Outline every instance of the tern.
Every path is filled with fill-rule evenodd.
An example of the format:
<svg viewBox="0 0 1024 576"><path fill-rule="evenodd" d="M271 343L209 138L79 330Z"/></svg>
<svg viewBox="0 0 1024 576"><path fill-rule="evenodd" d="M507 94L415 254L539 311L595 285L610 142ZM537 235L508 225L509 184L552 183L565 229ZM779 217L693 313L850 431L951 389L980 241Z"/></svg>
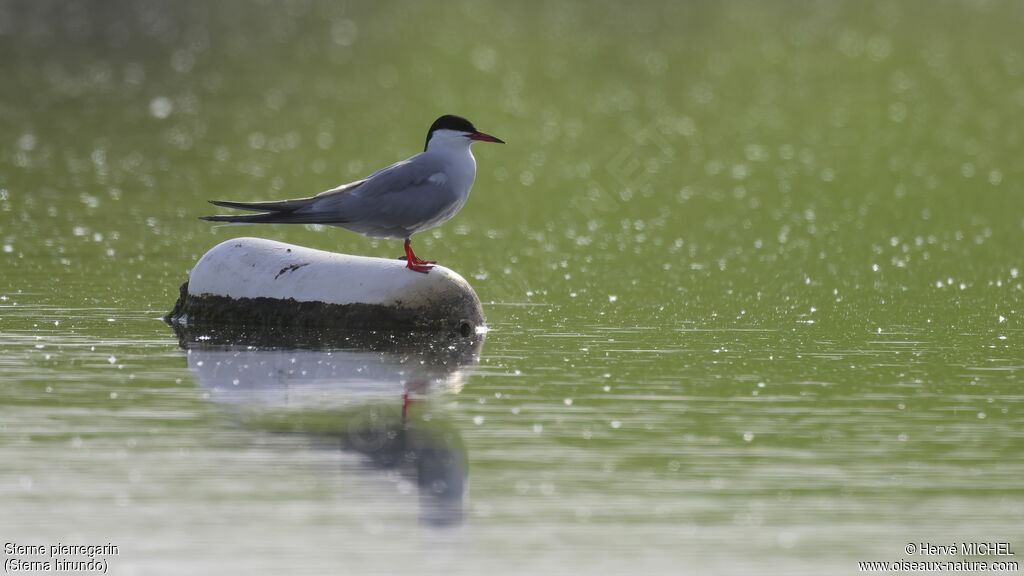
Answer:
<svg viewBox="0 0 1024 576"><path fill-rule="evenodd" d="M375 172L363 179L342 185L311 197L276 201L243 202L211 200L217 206L260 212L259 214L206 216L203 220L234 223L279 223L322 224L345 228L370 237L376 237L404 239L406 267L417 272L427 273L437 262L422 260L415 255L411 246L411 235L437 226L451 219L467 201L476 174L476 163L469 147L476 141L505 143L500 139L477 130L470 121L456 115L443 115L430 126L423 152Z"/></svg>

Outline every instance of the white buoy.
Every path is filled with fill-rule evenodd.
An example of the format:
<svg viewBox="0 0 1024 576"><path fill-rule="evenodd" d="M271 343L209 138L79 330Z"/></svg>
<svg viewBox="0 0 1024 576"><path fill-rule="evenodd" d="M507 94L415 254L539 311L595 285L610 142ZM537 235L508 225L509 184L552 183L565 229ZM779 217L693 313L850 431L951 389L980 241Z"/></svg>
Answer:
<svg viewBox="0 0 1024 576"><path fill-rule="evenodd" d="M314 328L396 331L446 331L468 336L484 323L483 311L478 297L466 280L456 273L442 266L436 266L425 274L409 270L402 260L365 257L327 252L264 239L242 237L221 243L205 254L193 269L177 303L168 318L173 324L200 327L225 325L253 327Z"/></svg>

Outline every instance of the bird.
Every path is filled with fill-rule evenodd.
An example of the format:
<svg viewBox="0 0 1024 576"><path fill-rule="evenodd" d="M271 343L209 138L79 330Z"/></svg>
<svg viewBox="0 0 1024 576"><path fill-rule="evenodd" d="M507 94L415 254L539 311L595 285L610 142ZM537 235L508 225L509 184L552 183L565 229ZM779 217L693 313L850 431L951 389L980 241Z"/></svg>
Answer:
<svg viewBox="0 0 1024 576"><path fill-rule="evenodd" d="M204 216L201 220L232 223L275 223L320 224L341 227L371 237L404 239L406 267L414 272L427 273L437 262L424 260L416 256L411 247L411 235L435 227L451 219L467 201L476 173L476 162L469 147L476 142L505 143L500 139L477 130L468 119L451 114L438 117L429 128L423 152L370 174L366 178L338 186L311 197L285 200L249 202L210 200L215 206L261 212L257 214Z"/></svg>

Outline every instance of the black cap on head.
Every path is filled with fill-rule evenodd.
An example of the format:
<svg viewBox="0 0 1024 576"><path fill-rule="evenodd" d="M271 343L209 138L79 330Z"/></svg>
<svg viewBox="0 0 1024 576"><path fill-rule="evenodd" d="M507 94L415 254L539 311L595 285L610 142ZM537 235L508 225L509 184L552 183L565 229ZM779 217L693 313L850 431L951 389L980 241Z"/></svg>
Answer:
<svg viewBox="0 0 1024 576"><path fill-rule="evenodd" d="M424 149L425 151L433 133L437 130L444 129L469 133L474 133L478 131L469 120L455 115L443 115L433 122L428 132Z"/></svg>

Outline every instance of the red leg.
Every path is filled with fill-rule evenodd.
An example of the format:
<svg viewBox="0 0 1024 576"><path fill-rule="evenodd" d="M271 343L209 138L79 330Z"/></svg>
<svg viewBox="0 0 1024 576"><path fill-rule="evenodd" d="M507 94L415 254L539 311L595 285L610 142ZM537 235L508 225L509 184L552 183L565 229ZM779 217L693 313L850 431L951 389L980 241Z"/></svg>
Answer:
<svg viewBox="0 0 1024 576"><path fill-rule="evenodd" d="M408 415L409 409L412 405L415 399L410 395L421 395L425 393L429 386L428 381L422 380L412 380L405 383L405 392L403 395L402 418L402 430L407 429Z"/></svg>
<svg viewBox="0 0 1024 576"><path fill-rule="evenodd" d="M437 263L433 261L426 261L419 258L415 255L411 247L411 240L407 238L404 245L407 264L407 268L419 272L426 273Z"/></svg>
<svg viewBox="0 0 1024 576"><path fill-rule="evenodd" d="M403 404L402 408L401 417L402 429L405 430L407 429L407 423L408 409L411 401L407 393L403 395Z"/></svg>

